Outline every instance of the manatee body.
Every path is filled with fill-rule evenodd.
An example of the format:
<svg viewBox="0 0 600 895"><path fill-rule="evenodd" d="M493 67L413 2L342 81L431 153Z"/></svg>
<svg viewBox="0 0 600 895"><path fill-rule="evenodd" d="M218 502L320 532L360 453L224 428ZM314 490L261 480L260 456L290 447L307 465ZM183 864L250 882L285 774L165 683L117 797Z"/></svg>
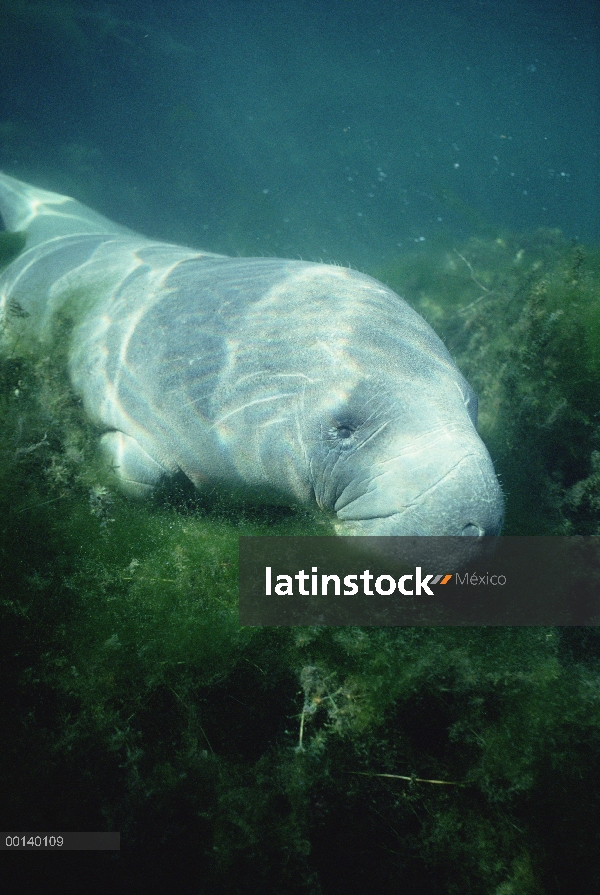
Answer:
<svg viewBox="0 0 600 895"><path fill-rule="evenodd" d="M436 334L408 304L378 281L355 271L331 265L265 258L231 258L149 240L113 223L74 200L0 175L0 211L6 230L26 232L26 249L0 274L0 298L6 341L26 336L42 344L52 342L57 313L73 322L68 352L70 376L89 416L100 429L102 446L124 488L135 494L150 494L163 477L182 472L200 489L218 489L259 502L315 504L332 515L339 534L378 535L497 535L502 525L503 499L490 457L476 430L477 399Z"/></svg>

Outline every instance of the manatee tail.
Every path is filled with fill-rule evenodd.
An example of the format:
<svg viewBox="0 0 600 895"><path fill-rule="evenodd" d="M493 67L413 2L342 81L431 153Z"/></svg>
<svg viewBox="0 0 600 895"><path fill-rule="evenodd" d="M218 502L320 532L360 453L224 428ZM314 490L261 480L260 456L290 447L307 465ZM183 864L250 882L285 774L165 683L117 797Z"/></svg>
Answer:
<svg viewBox="0 0 600 895"><path fill-rule="evenodd" d="M99 233L119 235L130 235L131 231L114 223L71 198L32 186L0 172L0 215L5 228L9 231L25 233L28 248L52 238L71 234L90 233Z"/></svg>

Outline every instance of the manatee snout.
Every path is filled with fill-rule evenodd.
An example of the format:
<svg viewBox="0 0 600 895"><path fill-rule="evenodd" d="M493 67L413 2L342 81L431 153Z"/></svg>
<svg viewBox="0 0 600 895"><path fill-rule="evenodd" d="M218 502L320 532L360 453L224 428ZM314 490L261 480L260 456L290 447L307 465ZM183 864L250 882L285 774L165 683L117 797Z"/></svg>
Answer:
<svg viewBox="0 0 600 895"><path fill-rule="evenodd" d="M384 460L374 464L372 477L359 496L352 498L353 486L346 487L334 507L337 517L336 528L339 534L374 536L496 536L500 534L504 516L504 499L491 459L483 443L474 431L465 435L466 445L454 444L452 449L435 441L411 457L408 451L401 452L392 460Z"/></svg>

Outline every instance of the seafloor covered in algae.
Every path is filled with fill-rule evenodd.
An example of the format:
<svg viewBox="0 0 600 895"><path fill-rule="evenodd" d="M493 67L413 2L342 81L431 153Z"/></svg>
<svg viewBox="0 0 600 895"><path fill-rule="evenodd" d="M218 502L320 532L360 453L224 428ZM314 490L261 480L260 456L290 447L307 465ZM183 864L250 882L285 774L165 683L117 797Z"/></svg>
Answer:
<svg viewBox="0 0 600 895"><path fill-rule="evenodd" d="M95 456L95 438L65 377L61 352L20 353L18 345L0 360L0 573L2 690L1 809L3 829L121 830L122 852L72 856L60 866L66 876L90 870L111 891L261 893L418 893L422 895L554 895L600 889L600 639L595 629L497 628L241 629L237 622L237 540L240 533L327 534L327 524L301 511L232 508L215 497L198 499L181 485L146 506L121 497ZM519 240L508 238L435 248L373 272L408 298L440 332L480 396L481 430L501 474L507 498L506 534L599 533L600 488L600 254L545 232Z"/></svg>

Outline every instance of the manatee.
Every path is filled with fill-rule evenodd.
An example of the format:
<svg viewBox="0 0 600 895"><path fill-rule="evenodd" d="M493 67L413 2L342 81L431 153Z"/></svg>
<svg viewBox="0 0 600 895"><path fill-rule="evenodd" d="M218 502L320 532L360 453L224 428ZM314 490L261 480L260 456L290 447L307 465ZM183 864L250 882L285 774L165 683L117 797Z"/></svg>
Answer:
<svg viewBox="0 0 600 895"><path fill-rule="evenodd" d="M372 277L340 266L271 258L232 258L148 239L112 222L73 199L0 175L0 212L6 230L25 233L25 249L0 274L0 307L3 317L3 342L14 347L25 339L51 351L59 320L69 319L68 373L90 419L98 427L100 445L122 487L132 495L150 495L163 479L183 473L198 489L228 493L233 499L283 505L312 504L329 514L339 535L497 535L503 520L503 496L489 455L476 430L477 398L434 331L402 298Z"/></svg>

